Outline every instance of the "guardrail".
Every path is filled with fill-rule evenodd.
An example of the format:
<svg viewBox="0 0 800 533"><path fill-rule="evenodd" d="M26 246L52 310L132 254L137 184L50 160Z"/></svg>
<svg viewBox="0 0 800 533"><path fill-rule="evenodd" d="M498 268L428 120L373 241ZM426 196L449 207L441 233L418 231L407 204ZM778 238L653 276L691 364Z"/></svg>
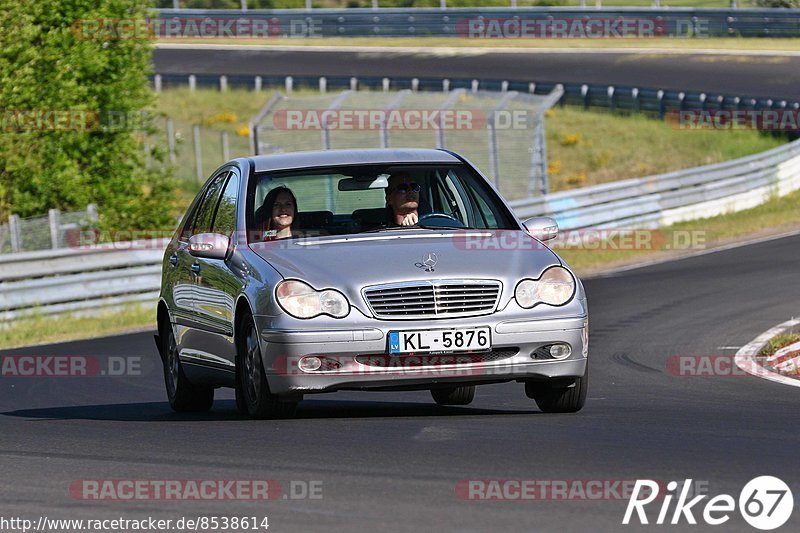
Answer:
<svg viewBox="0 0 800 533"><path fill-rule="evenodd" d="M767 200L774 195L783 195L800 188L800 140L762 153L730 161L664 174L620 181L585 188L554 193L539 197L511 202L512 207L520 218L542 215L555 217L561 229L573 230L594 227L653 228L695 218L707 217L753 207Z"/></svg>
<svg viewBox="0 0 800 533"><path fill-rule="evenodd" d="M554 216L562 229L571 230L592 227L615 228L650 228L685 220L753 207L775 195L783 195L800 188L800 140L766 152L731 161L663 174L556 193L510 203L520 218L538 215ZM161 266L166 240L121 244L116 248L67 249L0 255L0 316L7 321L36 314L85 313L136 303L155 304L160 284Z"/></svg>
<svg viewBox="0 0 800 533"><path fill-rule="evenodd" d="M523 8L488 7L484 8L384 8L377 10L367 8L329 9L226 10L162 9L157 12L160 22L157 34L163 38L210 37L238 36L274 38L283 37L345 37L349 36L398 37L434 36L439 37L485 38L554 37L600 38L631 37L647 38L680 37L690 38L743 36L748 37L779 37L800 36L800 9L749 8L745 9L713 8L601 8L537 7ZM611 30L599 30L596 25L583 24L589 21L623 20L631 23L631 27L618 26ZM223 20L238 21L225 26L215 23ZM203 20L217 21L213 24L201 25ZM620 31L629 32L624 35L616 35Z"/></svg>
<svg viewBox="0 0 800 533"><path fill-rule="evenodd" d="M155 240L130 243L120 243L106 247L71 248L0 255L0 316L5 322L38 314L49 315L64 313L80 314L137 303L153 303L157 299L161 276L161 263L167 240Z"/></svg>

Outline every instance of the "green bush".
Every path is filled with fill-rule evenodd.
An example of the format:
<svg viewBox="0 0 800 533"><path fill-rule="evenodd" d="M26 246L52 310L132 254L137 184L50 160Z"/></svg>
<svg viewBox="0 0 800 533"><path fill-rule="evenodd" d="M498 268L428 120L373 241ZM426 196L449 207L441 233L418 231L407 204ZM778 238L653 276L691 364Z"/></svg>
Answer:
<svg viewBox="0 0 800 533"><path fill-rule="evenodd" d="M0 25L4 30L0 35L0 106L3 122L0 132L0 219L13 212L23 216L43 215L51 207L67 211L84 209L88 203L98 204L103 229L150 229L168 227L172 224L173 182L165 172L145 169L145 155L141 142L146 126L99 128L95 119L75 119L82 110L87 116L139 118L142 110L152 105L154 96L148 85L152 45L147 35L137 39L87 38L79 30L82 21L141 18L147 13L145 3L128 0L38 0L34 2L0 0ZM30 122L25 126L19 117L25 114L39 116L69 115L72 125Z"/></svg>

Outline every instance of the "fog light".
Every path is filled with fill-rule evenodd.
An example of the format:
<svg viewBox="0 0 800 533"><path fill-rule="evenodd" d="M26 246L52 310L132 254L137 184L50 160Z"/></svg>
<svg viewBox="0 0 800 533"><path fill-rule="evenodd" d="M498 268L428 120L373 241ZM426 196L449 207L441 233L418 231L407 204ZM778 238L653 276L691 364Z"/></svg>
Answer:
<svg viewBox="0 0 800 533"><path fill-rule="evenodd" d="M320 358L313 356L301 358L299 362L299 366L300 370L307 372L316 371L322 366L322 362Z"/></svg>
<svg viewBox="0 0 800 533"><path fill-rule="evenodd" d="M550 346L549 351L551 356L556 359L563 359L568 357L571 353L571 347L567 344L555 344Z"/></svg>

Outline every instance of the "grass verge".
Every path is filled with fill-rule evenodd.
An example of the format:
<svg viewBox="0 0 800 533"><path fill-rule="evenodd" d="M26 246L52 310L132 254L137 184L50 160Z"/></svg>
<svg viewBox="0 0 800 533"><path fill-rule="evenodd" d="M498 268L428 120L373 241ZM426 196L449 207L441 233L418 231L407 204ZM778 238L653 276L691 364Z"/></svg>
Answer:
<svg viewBox="0 0 800 533"><path fill-rule="evenodd" d="M800 333L784 333L772 338L759 352L759 356L770 356L782 348L798 341L800 341Z"/></svg>
<svg viewBox="0 0 800 533"><path fill-rule="evenodd" d="M7 349L25 346L63 342L88 338L95 338L144 329L155 328L156 320L155 304L148 306L134 306L118 311L109 311L97 316L88 316L78 317L72 316L48 317L40 315L16 321L0 329L0 349Z"/></svg>

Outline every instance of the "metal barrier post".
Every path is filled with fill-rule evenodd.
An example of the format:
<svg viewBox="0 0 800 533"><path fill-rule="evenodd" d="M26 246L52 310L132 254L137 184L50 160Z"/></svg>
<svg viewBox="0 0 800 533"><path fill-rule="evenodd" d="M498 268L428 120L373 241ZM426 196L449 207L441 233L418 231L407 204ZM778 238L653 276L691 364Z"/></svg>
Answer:
<svg viewBox="0 0 800 533"><path fill-rule="evenodd" d="M385 110L386 114L383 118L380 130L380 138L381 148L389 148L389 135L386 122L391 111L398 108L401 102L406 96L412 92L410 89L405 89L398 92L397 94L389 104Z"/></svg>
<svg viewBox="0 0 800 533"><path fill-rule="evenodd" d="M450 108L457 103L460 98L466 91L463 89L457 89L451 92L447 99L437 109L439 112L439 126L437 129L437 148L445 148L445 138L443 126L443 117L441 112Z"/></svg>
<svg viewBox="0 0 800 533"><path fill-rule="evenodd" d="M258 131L261 123L279 101L283 100L284 96L279 92L275 92L268 101L251 120L249 126L250 130L249 133L251 144L250 148L253 155L260 155L260 142L258 136Z"/></svg>
<svg viewBox="0 0 800 533"><path fill-rule="evenodd" d="M9 216L9 229L11 245L11 252L21 252L21 243L20 220L18 215L13 214Z"/></svg>
<svg viewBox="0 0 800 533"><path fill-rule="evenodd" d="M496 128L496 113L506 107L510 101L514 99L518 95L518 91L511 91L503 94L499 101L487 117L487 129L489 136L489 153L490 165L493 175L494 184L499 190L500 174Z"/></svg>
<svg viewBox="0 0 800 533"><path fill-rule="evenodd" d="M96 204L88 204L86 209L87 215L90 221L96 223L99 219L98 208Z"/></svg>
<svg viewBox="0 0 800 533"><path fill-rule="evenodd" d="M56 209L49 209L48 214L49 228L51 239L51 249L58 249L60 242L60 212Z"/></svg>
<svg viewBox="0 0 800 533"><path fill-rule="evenodd" d="M324 118L322 122L322 129L321 133L322 137L322 149L329 150L331 146L330 130L328 128L328 124L327 115L323 114ZM352 90L344 90L330 105L326 111L338 110L344 102L354 91Z"/></svg>
<svg viewBox="0 0 800 533"><path fill-rule="evenodd" d="M529 176L528 196L533 197L537 192L541 195L548 195L549 187L549 178L548 161L545 124L545 112L563 98L564 92L564 85L558 84L548 95L534 118L535 122L534 127L533 145L531 149L531 164Z"/></svg>
<svg viewBox="0 0 800 533"><path fill-rule="evenodd" d="M609 86L607 90L608 98L608 105L610 113L615 111L615 87L613 86Z"/></svg>
<svg viewBox="0 0 800 533"><path fill-rule="evenodd" d="M175 139L175 134L174 123L172 118L167 118L166 121L167 138L168 144L169 159L171 164L175 164L176 160Z"/></svg>
<svg viewBox="0 0 800 533"><path fill-rule="evenodd" d="M223 161L226 162L230 159L229 140L227 131L221 131L221 144L223 157Z"/></svg>
<svg viewBox="0 0 800 533"><path fill-rule="evenodd" d="M199 182L203 182L203 175L202 160L200 140L200 126L196 124L197 125L193 125L193 136L195 156L195 161L197 178Z"/></svg>

